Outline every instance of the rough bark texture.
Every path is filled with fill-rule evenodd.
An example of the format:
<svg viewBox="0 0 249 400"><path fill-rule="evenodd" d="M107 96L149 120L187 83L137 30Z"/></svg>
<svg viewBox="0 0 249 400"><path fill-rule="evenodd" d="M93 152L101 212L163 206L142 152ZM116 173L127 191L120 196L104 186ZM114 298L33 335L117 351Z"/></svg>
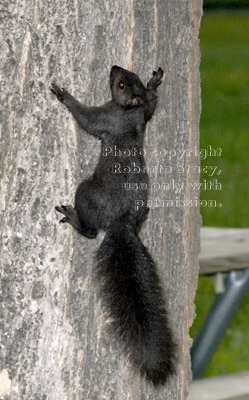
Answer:
<svg viewBox="0 0 249 400"><path fill-rule="evenodd" d="M159 103L155 118L148 124L145 149L148 166L168 165L173 167L172 173L167 175L152 171L150 175L151 183L165 183L174 179L185 184L179 196L172 190L151 190L151 199L192 199L199 195L188 184L198 182L199 176L190 169L178 174L176 170L176 157L159 156L162 149L193 149L199 142L198 126L200 112L199 51L198 35L201 13L201 0L151 0L83 1L57 0L49 2L18 0L4 2L1 8L1 29L0 34L1 56L1 177L1 299L0 398L7 400L96 400L159 400L163 399L182 400L186 398L191 377L189 352L190 342L188 331L194 316L194 300L198 271L199 231L200 220L198 207L153 207L142 233L143 239L157 263L163 282L173 328L179 347L178 375L159 391L147 386L138 376L133 374L116 345L107 334L107 322L102 314L91 273L94 254L103 236L92 242L80 237L68 226L59 225L54 205L72 203L77 183L93 171L99 149L99 143L79 129L69 113L50 93L49 86L54 81L64 86L81 101L89 105L98 105L109 99L109 73L111 65L116 64L135 71L146 81L156 67L161 66L165 72L165 79L159 90ZM181 158L184 165L196 166L200 161L191 153Z"/></svg>

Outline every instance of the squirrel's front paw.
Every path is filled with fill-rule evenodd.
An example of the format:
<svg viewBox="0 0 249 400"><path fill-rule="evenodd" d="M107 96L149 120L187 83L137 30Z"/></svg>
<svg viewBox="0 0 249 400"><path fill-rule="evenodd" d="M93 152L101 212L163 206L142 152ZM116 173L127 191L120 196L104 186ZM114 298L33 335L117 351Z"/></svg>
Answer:
<svg viewBox="0 0 249 400"><path fill-rule="evenodd" d="M77 217L77 215L74 208L71 206L70 205L66 206L62 205L63 206L57 206L55 207L56 211L57 211L63 214L64 216L65 217L61 219L60 222L63 223L67 222L73 224L74 221Z"/></svg>
<svg viewBox="0 0 249 400"><path fill-rule="evenodd" d="M155 89L162 83L163 71L160 67L159 67L157 71L153 71L153 76L149 82L147 86L148 89Z"/></svg>
<svg viewBox="0 0 249 400"><path fill-rule="evenodd" d="M62 88L61 89L55 84L53 82L50 89L52 93L56 95L59 101L64 102L65 98L69 96L70 96L68 92L67 93L66 89Z"/></svg>

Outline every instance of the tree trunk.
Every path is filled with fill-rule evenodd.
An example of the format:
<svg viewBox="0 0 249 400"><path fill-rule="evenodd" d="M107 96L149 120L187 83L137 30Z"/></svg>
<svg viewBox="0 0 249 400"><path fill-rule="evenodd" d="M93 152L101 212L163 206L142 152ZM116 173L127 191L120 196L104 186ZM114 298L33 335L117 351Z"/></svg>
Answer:
<svg viewBox="0 0 249 400"><path fill-rule="evenodd" d="M186 152L179 161L173 151L198 149L199 141L198 129L200 110L199 56L198 35L201 13L201 0L85 1L56 0L51 2L19 0L6 3L1 12L1 157L1 295L0 398L6 400L105 400L139 400L186 399L191 377L189 349L191 344L188 331L194 316L194 299L198 273L199 231L200 219L198 206L188 207L172 201L198 199L198 192L193 191L190 184L199 182L199 176L192 168L199 165L199 159L193 152ZM69 227L58 223L59 217L53 208L59 204L72 204L77 184L92 172L98 159L99 143L80 130L70 114L49 92L51 81L63 86L86 105L99 105L108 100L109 70L114 63L135 72L145 81L149 79L153 70L160 66L165 72L164 82L159 89L159 102L156 114L147 127L145 148L147 165L152 167L149 174L151 183L151 211L140 235L157 263L164 289L174 334L178 344L177 374L161 390L155 390L134 374L119 349L107 332L108 321L104 318L91 273L94 256L104 234L93 241L81 237ZM177 195L174 189L173 181L184 184ZM173 169L168 173L159 170L159 165ZM177 163L184 167L177 173ZM161 200L172 200L165 205Z"/></svg>

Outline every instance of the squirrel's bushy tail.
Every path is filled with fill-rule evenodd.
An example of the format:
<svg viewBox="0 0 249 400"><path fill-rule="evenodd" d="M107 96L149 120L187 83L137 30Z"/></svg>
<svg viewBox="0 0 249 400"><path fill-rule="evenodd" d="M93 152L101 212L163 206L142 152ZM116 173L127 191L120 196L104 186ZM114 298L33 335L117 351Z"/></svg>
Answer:
<svg viewBox="0 0 249 400"><path fill-rule="evenodd" d="M97 254L96 272L103 304L111 319L114 332L118 339L123 345L125 351L133 365L150 381L155 385L163 384L174 371L174 350L175 346L172 339L164 306L162 291L154 262L132 226L121 220L109 228Z"/></svg>

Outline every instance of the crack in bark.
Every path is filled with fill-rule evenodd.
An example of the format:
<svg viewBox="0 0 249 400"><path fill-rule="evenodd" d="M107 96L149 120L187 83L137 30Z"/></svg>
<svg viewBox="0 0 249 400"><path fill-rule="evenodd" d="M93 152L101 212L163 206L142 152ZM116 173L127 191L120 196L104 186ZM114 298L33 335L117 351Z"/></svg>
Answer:
<svg viewBox="0 0 249 400"><path fill-rule="evenodd" d="M26 75L26 67L28 59L28 55L30 47L31 41L31 34L29 30L27 30L24 37L22 50L20 62L20 69L19 80L20 96L23 97L23 91L24 83Z"/></svg>

